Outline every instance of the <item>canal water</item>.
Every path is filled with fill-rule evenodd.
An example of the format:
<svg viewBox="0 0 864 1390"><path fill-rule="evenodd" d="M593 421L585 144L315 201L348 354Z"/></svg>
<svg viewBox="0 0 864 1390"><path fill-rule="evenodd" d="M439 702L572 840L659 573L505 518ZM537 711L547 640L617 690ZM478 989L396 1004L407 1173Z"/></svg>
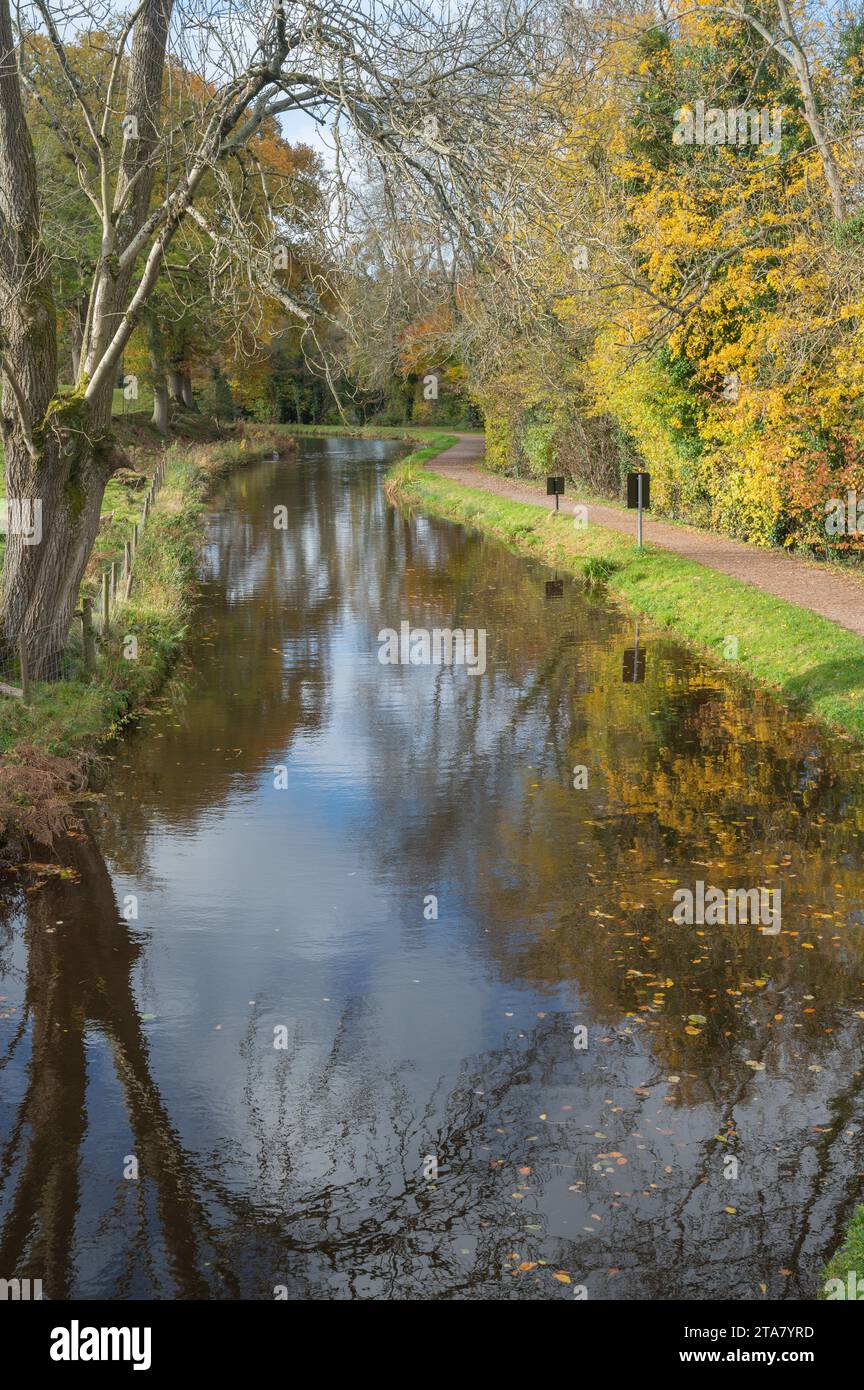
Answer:
<svg viewBox="0 0 864 1390"><path fill-rule="evenodd" d="M639 632L614 603L550 572L461 527L389 507L381 483L396 445L303 440L298 455L237 473L210 514L196 634L173 686L111 750L103 794L39 891L6 895L0 919L0 1276L41 1277L47 1298L454 1299L777 1299L810 1296L862 1189L864 1100L864 798L861 759L801 721L654 631ZM486 667L381 664L379 632L410 626L486 632ZM675 893L698 886L781 890L782 927L674 921Z"/></svg>

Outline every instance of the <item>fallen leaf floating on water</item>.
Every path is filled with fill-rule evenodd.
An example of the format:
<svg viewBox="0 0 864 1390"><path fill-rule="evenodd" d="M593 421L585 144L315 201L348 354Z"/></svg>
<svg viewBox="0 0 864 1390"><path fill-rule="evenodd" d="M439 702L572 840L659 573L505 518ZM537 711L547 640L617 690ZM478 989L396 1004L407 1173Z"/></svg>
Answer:
<svg viewBox="0 0 864 1390"><path fill-rule="evenodd" d="M554 1279L564 1284L571 1284L572 1280L570 1275L563 1271L558 1271L553 1274Z"/></svg>

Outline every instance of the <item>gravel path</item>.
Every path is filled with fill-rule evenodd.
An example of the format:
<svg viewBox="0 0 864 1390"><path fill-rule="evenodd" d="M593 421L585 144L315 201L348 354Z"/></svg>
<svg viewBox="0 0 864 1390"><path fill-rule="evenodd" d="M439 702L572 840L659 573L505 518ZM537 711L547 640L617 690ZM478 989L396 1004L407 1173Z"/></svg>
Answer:
<svg viewBox="0 0 864 1390"><path fill-rule="evenodd" d="M847 574L837 567L797 558L777 550L764 549L685 526L650 519L650 513L644 516L644 540L749 584L789 602L808 609L864 637L864 581ZM460 434L458 443L425 463L425 468L450 480L480 489L508 499L538 504L554 510L554 500L534 484L484 472L479 468L485 453L484 436ZM588 504L588 520L635 537L636 514L601 505ZM575 503L562 497L561 510L572 515Z"/></svg>

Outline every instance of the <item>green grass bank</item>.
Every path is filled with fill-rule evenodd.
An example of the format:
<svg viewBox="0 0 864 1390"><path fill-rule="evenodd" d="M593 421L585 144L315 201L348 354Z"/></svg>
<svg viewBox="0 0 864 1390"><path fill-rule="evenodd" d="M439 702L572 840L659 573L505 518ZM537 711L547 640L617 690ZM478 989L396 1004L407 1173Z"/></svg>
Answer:
<svg viewBox="0 0 864 1390"><path fill-rule="evenodd" d="M864 743L864 639L812 613L696 563L649 545L640 552L630 538L596 524L579 531L571 517L551 512L539 505L503 499L479 489L454 483L422 468L423 460L439 450L431 447L400 461L390 472L387 487L391 500L416 505L435 514L466 524L500 540L513 549L580 578L605 571L609 590L621 597L632 612L664 627L714 660L728 674L772 691L786 703L819 719L840 734ZM736 638L737 656L731 659L725 654L736 649L729 639Z"/></svg>
<svg viewBox="0 0 864 1390"><path fill-rule="evenodd" d="M843 1293L836 1287L829 1290L823 1289L821 1294L822 1298L849 1299L850 1289L850 1274L854 1276L853 1298L860 1302L862 1295L857 1294L857 1281L864 1278L864 1204L856 1209L843 1241L825 1270L825 1282L832 1279L840 1281L843 1286Z"/></svg>
<svg viewBox="0 0 864 1390"><path fill-rule="evenodd" d="M29 703L5 696L0 697L0 842L30 837L47 843L70 822L69 796L80 792L99 744L112 735L162 686L179 654L195 608L204 505L218 481L237 468L249 465L277 448L285 450L287 441L265 428L252 428L235 437L217 442L176 441L167 449L165 478L141 535L135 558L130 598L116 607L108 634L97 634L95 668L89 677L73 653L70 680L32 683ZM141 500L161 454L154 451L138 460L139 470L111 480L103 504L103 523L82 586L82 595L96 596L103 568L123 558L123 547L141 513Z"/></svg>
<svg viewBox="0 0 864 1390"><path fill-rule="evenodd" d="M357 438L375 440L390 440L411 444L434 445L433 454L441 451L457 441L458 433L472 433L455 427L414 425L394 426L357 425L309 425L286 424L272 427L289 436L304 437ZM480 436L482 431L475 431Z"/></svg>

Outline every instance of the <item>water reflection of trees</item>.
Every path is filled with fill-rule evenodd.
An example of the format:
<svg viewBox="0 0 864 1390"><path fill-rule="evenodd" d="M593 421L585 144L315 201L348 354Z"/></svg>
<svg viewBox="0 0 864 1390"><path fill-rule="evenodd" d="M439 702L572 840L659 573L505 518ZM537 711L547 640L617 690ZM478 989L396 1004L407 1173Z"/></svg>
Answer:
<svg viewBox="0 0 864 1390"><path fill-rule="evenodd" d="M253 792L259 779L283 759L298 733L319 728L326 721L333 680L329 645L346 603L366 603L378 580L390 582L385 558L379 553L375 579L366 573L366 537L384 533L387 510L377 471L366 467L351 475L352 444L343 441L344 467L300 467L292 463L259 467L235 478L223 507L213 514L206 546L202 614L206 630L194 642L185 670L139 739L130 734L118 748L112 794L100 832L106 851L122 867L139 872L155 819L191 827L237 792ZM271 524L275 506L288 507L288 530L277 529Z"/></svg>
<svg viewBox="0 0 864 1390"><path fill-rule="evenodd" d="M859 762L757 693L741 692L664 639L652 636L645 685L636 687L621 682L621 654L629 639L629 624L613 605L583 599L569 586L561 604L546 601L543 572L472 534L385 508L372 475L350 489L352 518L347 545L318 535L307 556L329 548L340 555L333 581L372 650L379 626L435 624L487 628L492 666L484 681L441 669L419 673L369 664L357 672L357 706L375 775L368 826L370 855L380 875L422 864L425 883L451 884L476 919L496 924L482 942L503 975L558 989L562 981L581 992L587 1010L611 1022L630 1012L641 1019L655 1055L669 1070L695 1066L694 1094L723 1096L716 1069L762 1059L774 1070L794 1038L799 1084L832 1051L841 1019L862 1006L861 850L864 811ZM670 923L672 891L699 878L725 886L782 885L784 934L775 941L745 928L715 929L701 938ZM318 472L296 507L333 520L341 507L330 475ZM570 770L580 762L589 768L588 791L573 790ZM707 1017L696 1042L685 1032L691 1012ZM401 683L400 699L389 698L391 682ZM307 613L302 621L315 632L318 618Z"/></svg>
<svg viewBox="0 0 864 1390"><path fill-rule="evenodd" d="M132 983L142 943L119 917L109 874L92 840L71 841L63 853L82 883L55 878L23 904L28 950L24 1018L11 1028L7 1065L26 1077L2 1141L0 1269L43 1278L53 1298L78 1288L88 1212L84 1144L101 1123L99 1086L88 1084L88 1039L107 1040L142 1178L136 1186L100 1166L102 1236L114 1251L111 1293L269 1297L280 1283L295 1297L568 1297L541 1266L513 1277L507 1254L550 1261L605 1297L738 1296L804 1294L858 1188L860 1164L861 856L864 810L859 767L761 696L740 696L669 643L652 638L644 687L620 683L628 622L605 602L545 602L543 574L473 535L386 509L372 471L350 482L340 468L252 472L212 530L206 610L210 628L195 657L206 679L189 678L182 731L157 720L158 742L129 739L117 751L126 774L108 802L99 838L115 864L143 874L149 838L162 816L190 826L282 758L299 732L326 724L332 692L331 636L346 617L361 650L374 652L378 627L420 623L487 628L494 665L484 681L440 669L414 673L358 662L356 720L376 771L364 833L374 870L454 885L468 917L491 925L481 943L501 975L582 1002L465 1064L461 1077L429 1096L410 1073L364 1074L347 1063L361 1039L362 1001L347 1008L323 1056L262 1050L253 1030L240 1046L245 1125L243 1151L204 1152L160 1094ZM673 886L700 878L732 887L783 881L784 935L764 939L750 928L682 929L669 922ZM260 517L282 501L302 524L273 534ZM572 1052L570 1023L589 1021L593 1045L585 1059ZM436 1152L444 1175L436 1186L419 1177L423 1153ZM722 1180L722 1155L733 1151L742 1166L737 1185ZM623 1150L629 1162L610 1177L598 1152ZM589 767L588 791L571 788L572 766ZM696 1037L685 1032L690 1014L705 1017ZM10 961L10 920L0 965Z"/></svg>
<svg viewBox="0 0 864 1390"><path fill-rule="evenodd" d="M120 919L108 870L91 836L87 833L58 847L59 866L80 875L79 884L55 873L24 901L27 971L20 1029L3 1057L7 1068L19 1052L24 1088L4 1129L0 1175L2 1226L0 1233L0 1268L43 1280L47 1297L67 1298L75 1287L77 1258L76 1228L81 1212L82 1150L88 1131L99 1127L99 1102L93 1102L88 1063L89 1037L94 1031L107 1042L124 1100L133 1153L152 1180L137 1186L122 1179L123 1150L114 1157L115 1213L127 1208L130 1193L139 1198L131 1236L118 1279L118 1292L123 1292L136 1257L146 1264L151 1218L146 1207L152 1194L160 1237L178 1285L188 1295L205 1290L199 1266L207 1226L173 1126L150 1073L147 1042L132 987L132 972L142 947Z"/></svg>
<svg viewBox="0 0 864 1390"><path fill-rule="evenodd" d="M569 1019L558 1014L512 1031L499 1048L466 1060L457 1079L430 1089L406 1069L365 1071L346 1065L362 1032L367 1005L361 997L347 1003L329 1044L312 1054L299 1041L284 1055L273 1051L268 1030L253 1028L236 1045L246 1124L241 1150L187 1138L187 1116L170 1114L159 1088L132 984L141 944L118 916L108 874L91 839L68 844L62 861L82 875L81 887L57 876L22 905L28 949L24 1021L8 1043L3 1062L20 1070L19 1099L9 1103L0 1161L0 1269L41 1280L53 1299L79 1295L83 1276L105 1296L269 1298L284 1284L290 1298L543 1298L572 1296L551 1274L563 1269L593 1297L754 1296L763 1281L773 1297L807 1295L831 1237L856 1193L859 1160L853 1135L864 1117L856 1029L838 1028L823 1072L781 1077L757 1104L742 1073L719 1063L696 1078L684 1067L677 1092L654 1062L652 1045L638 1028L595 1029L589 1053L574 1053ZM109 1050L141 1179L129 1183L121 1176L124 1142L93 1157L86 1136L104 1132L107 1079L94 1086L89 1059L97 1034ZM740 1179L732 1185L722 1178L723 1155L732 1150L740 1160ZM432 1153L440 1166L436 1182L423 1179L423 1156ZM93 1272L93 1246L103 1251L101 1273ZM776 1035L769 1046L792 1048L790 1037ZM607 1156L611 1149L628 1158L624 1169ZM675 1122L675 1108L688 1111L686 1127Z"/></svg>
<svg viewBox="0 0 864 1390"><path fill-rule="evenodd" d="M864 829L863 763L760 695L736 689L670 642L653 636L644 687L621 683L621 654L630 639L627 624L615 608L578 600L549 605L538 573L494 547L451 531L448 553L437 536L425 546L414 541L409 612L451 613L466 625L487 627L497 666L483 682L445 670L376 673L367 690L367 735L387 773L375 782L382 825L390 828L392 860L411 853L397 809L412 795L433 807L426 849L430 870L443 873L458 851L457 834L471 824L475 833L464 837L473 852L477 839L505 864L503 880L538 881L538 897L558 896L552 879L561 874L587 883L577 901L609 909L609 882L617 878L667 914L675 869L716 871L735 886L784 878L783 888L794 914L798 901L822 898L839 884L850 908L860 906L861 833ZM395 737L382 738L379 689L384 680L404 682L403 701L386 703ZM570 769L579 762L589 768L588 791L574 794ZM446 806L438 834L434 812L448 789L457 824ZM592 876L604 894L604 903L589 900Z"/></svg>

